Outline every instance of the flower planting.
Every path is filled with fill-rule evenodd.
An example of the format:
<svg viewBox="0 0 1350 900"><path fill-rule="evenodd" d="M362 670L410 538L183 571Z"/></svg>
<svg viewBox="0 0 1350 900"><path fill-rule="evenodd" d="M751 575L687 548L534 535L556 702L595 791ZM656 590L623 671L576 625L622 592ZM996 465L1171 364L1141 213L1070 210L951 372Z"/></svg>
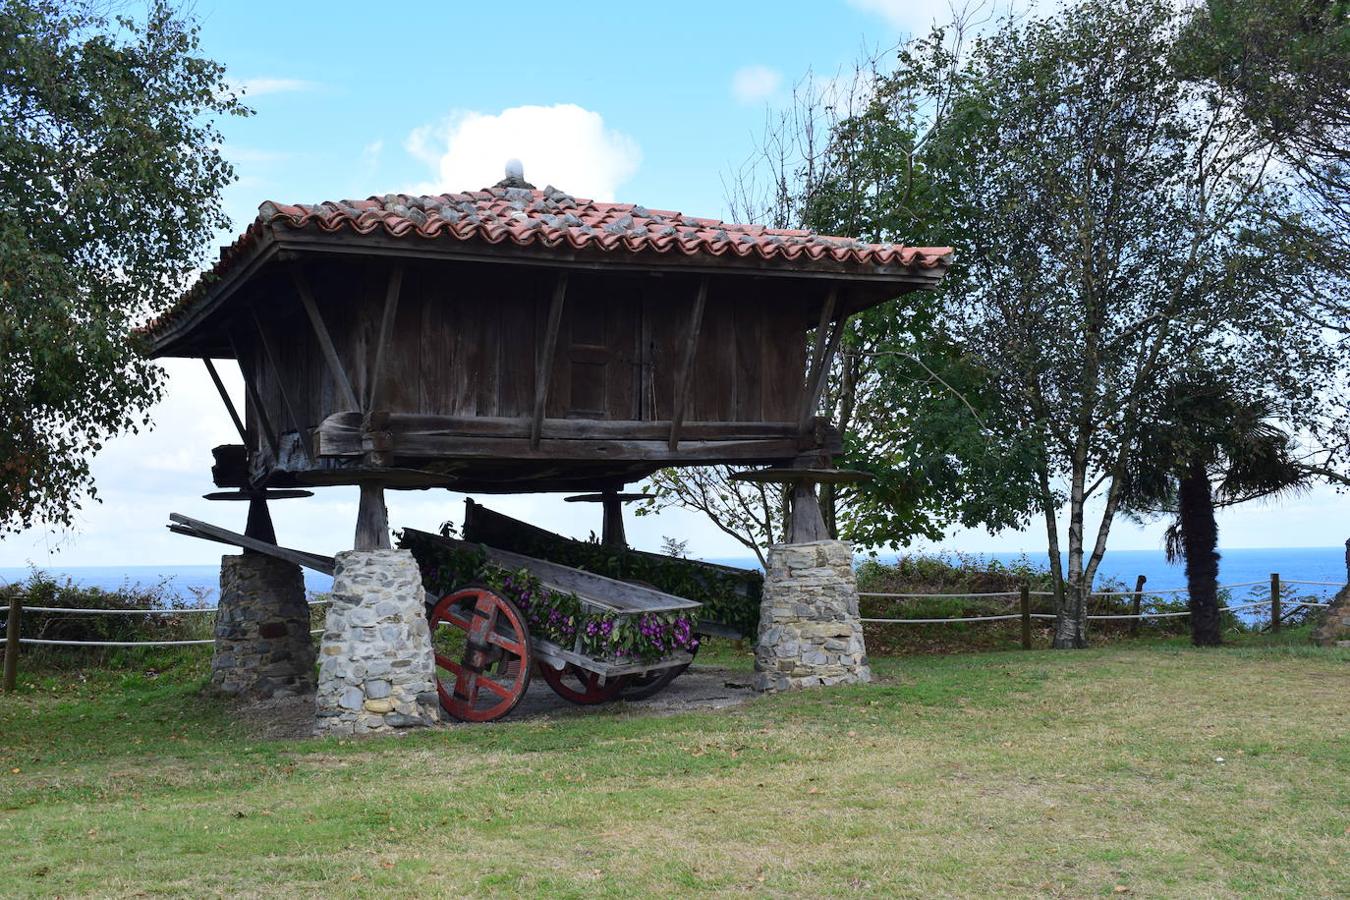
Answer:
<svg viewBox="0 0 1350 900"><path fill-rule="evenodd" d="M483 584L510 601L522 612L531 635L598 659L616 662L654 662L678 652L694 652L698 646L694 618L686 613L668 612L621 614L594 608L572 593L550 589L527 570L512 571L492 564L477 547L455 548L420 540L405 532L399 545L413 552L422 570L423 581L430 592L442 597L468 585Z"/></svg>

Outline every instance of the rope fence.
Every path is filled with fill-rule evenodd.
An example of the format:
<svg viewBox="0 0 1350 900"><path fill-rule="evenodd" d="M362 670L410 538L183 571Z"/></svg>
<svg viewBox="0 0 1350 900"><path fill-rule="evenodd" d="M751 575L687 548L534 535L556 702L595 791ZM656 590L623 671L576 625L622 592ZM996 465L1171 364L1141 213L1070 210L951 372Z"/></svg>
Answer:
<svg viewBox="0 0 1350 900"><path fill-rule="evenodd" d="M11 596L5 627L6 637L3 680L3 691L12 691L15 685L18 646L22 644L43 646L120 648L194 646L213 644L215 639L148 641L83 641L20 637L21 620L24 613L91 616L110 615L174 616L188 614L218 613L218 607L109 609L34 606L23 606L17 593ZM859 592L859 598L890 600L928 599L1020 598L1021 612L1003 614L922 618L895 618L863 617L860 621L867 624L918 625L1022 621L1022 647L1031 649L1031 621L1058 618L1054 613L1035 613L1030 611L1030 598L1055 596L1054 591L1032 591L1025 586L1019 590L959 593ZM1271 592L1270 599L1222 607L1221 611L1232 612L1269 606L1271 610L1270 630L1278 632L1283 618L1300 608L1330 606L1330 602L1308 598L1291 600L1291 609L1282 613L1281 586L1345 587L1339 582L1300 580L1282 580L1278 574L1272 574L1269 584ZM1140 609L1143 596L1160 596L1189 593L1187 588L1143 591L1144 579L1141 575L1135 591L1094 591L1089 596L1132 597L1136 612L1127 614L1092 614L1085 616L1088 621L1135 621L1191 616L1191 611L1145 612ZM1222 585L1219 590L1265 586L1266 581ZM328 605L332 600L318 599L306 601L312 607ZM311 635L321 634L323 630L314 630Z"/></svg>
<svg viewBox="0 0 1350 900"><path fill-rule="evenodd" d="M24 613L39 613L93 615L168 615L214 613L218 612L218 607L160 608L132 609L111 609L29 606L24 605L19 608ZM308 606L319 606L331 603L328 599L307 601Z"/></svg>
<svg viewBox="0 0 1350 900"><path fill-rule="evenodd" d="M69 640L42 638L25 638L20 635L22 619L25 614L85 616L174 616L219 613L218 607L110 609L24 605L17 592L11 595L5 619L5 647L3 675L0 679L0 689L7 693L14 690L17 678L17 658L19 645L66 647L117 648L154 648L210 645L215 643L214 638L199 639L132 641ZM308 608L330 605L331 599L320 598L306 601ZM321 630L310 631L311 635L322 634Z"/></svg>
<svg viewBox="0 0 1350 900"><path fill-rule="evenodd" d="M1057 614L1030 612L1030 597L1055 597L1054 591L1033 591L1025 586L1019 590L957 593L879 592L858 592L859 599L902 600L999 598L1020 597L1021 612L1002 614L918 618L862 617L860 621L867 624L890 625L927 625L1022 621L1022 647L1031 649L1031 621L1057 619ZM1282 611L1281 587L1296 585L1322 587L1346 587L1340 582L1301 580L1282 580L1278 574L1272 574L1270 581L1243 582L1218 586L1220 591L1269 586L1271 591L1270 599L1223 606L1219 611L1234 613L1245 610L1271 607L1270 631L1279 631L1282 619L1303 607L1329 607L1331 602L1309 598L1294 598L1289 601L1290 608ZM1189 610L1144 612L1141 608L1143 597L1169 596L1190 593L1188 588L1143 590L1144 577L1140 576L1136 590L1096 591L1090 593L1090 597L1132 598L1135 612L1129 613L1090 614L1085 617L1088 621L1130 621L1135 635L1139 624L1147 620L1178 618L1192 615Z"/></svg>
<svg viewBox="0 0 1350 900"><path fill-rule="evenodd" d="M178 641L151 641L129 642L107 641L71 641L42 639L20 638L18 642L22 644L54 646L137 647L164 647L214 644L214 638L210 639L184 640ZM310 631L311 636L322 634L323 630L319 629Z"/></svg>

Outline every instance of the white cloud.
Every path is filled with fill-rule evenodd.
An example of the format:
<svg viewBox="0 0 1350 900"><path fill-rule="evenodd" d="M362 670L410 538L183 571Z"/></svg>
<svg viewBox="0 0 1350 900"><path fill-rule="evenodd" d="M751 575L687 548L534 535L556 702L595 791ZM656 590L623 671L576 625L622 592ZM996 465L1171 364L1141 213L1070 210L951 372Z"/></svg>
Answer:
<svg viewBox="0 0 1350 900"><path fill-rule="evenodd" d="M245 80L239 84L239 88L243 91L246 97L255 97L272 94L303 92L314 90L320 85L316 82L301 79L272 77L259 77Z"/></svg>
<svg viewBox="0 0 1350 900"><path fill-rule="evenodd" d="M732 94L739 103L746 104L757 103L768 99L776 93L782 82L782 76L777 70L761 65L750 65L738 69L733 75L731 85Z"/></svg>
<svg viewBox="0 0 1350 900"><path fill-rule="evenodd" d="M409 134L404 147L434 170L433 179L413 187L423 193L475 190L501 181L506 161L513 158L522 160L526 179L539 186L551 184L574 195L603 200L614 200L618 187L636 172L642 156L636 140L606 126L601 115L571 103L548 106L518 106L493 115L472 111L458 112L442 123L419 127Z"/></svg>

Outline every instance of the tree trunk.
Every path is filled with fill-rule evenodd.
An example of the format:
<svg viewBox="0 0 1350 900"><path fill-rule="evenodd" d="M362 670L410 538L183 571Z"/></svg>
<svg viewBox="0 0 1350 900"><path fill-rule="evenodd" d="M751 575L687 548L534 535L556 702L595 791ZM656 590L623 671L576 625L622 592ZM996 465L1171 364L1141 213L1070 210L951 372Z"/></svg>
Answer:
<svg viewBox="0 0 1350 900"><path fill-rule="evenodd" d="M1052 645L1053 649L1082 649L1087 647L1087 602L1089 589L1081 579L1072 579L1064 587L1057 614Z"/></svg>
<svg viewBox="0 0 1350 900"><path fill-rule="evenodd" d="M1211 485L1206 467L1198 462L1191 462L1179 485L1179 516L1185 553L1185 569L1188 586L1192 641L1195 646L1215 646L1222 643L1220 614L1218 598L1218 574L1217 531Z"/></svg>

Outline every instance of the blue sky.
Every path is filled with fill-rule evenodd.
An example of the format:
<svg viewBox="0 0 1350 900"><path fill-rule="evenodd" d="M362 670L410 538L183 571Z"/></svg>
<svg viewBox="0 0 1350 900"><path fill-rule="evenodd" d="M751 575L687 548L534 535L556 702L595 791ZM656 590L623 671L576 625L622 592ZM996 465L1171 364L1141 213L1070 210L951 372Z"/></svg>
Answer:
<svg viewBox="0 0 1350 900"><path fill-rule="evenodd" d="M793 84L811 70L825 79L848 67L862 49L892 46L904 32L922 29L948 9L941 0L824 0L772 3L265 3L198 0L204 51L224 63L257 115L225 124L225 152L240 176L224 198L237 232L253 218L260 201L311 202L392 192L474 189L497 181L507 158L520 157L529 180L600 199L617 199L699 215L726 216L724 181L750 154L768 108L787 101ZM213 562L220 548L166 532L167 514L174 510L242 530L243 505L207 503L211 446L238 440L199 363L169 362L169 397L155 412L156 430L113 441L93 463L104 503L88 505L72 533L38 529L0 541L0 566L159 565ZM1229 547L1338 546L1350 532L1350 505L1326 488L1276 508L1252 506L1221 518L1222 543ZM324 552L348 548L355 519L355 489L329 488L308 500L272 504L280 542ZM744 551L696 514L675 512L629 522L629 537L638 546L655 547L664 534L689 540L691 553L707 556L743 555ZM598 510L565 504L554 496L493 497L491 505L553 529L583 537L600 524ZM444 492L393 493L388 498L392 523L427 528L462 514L462 497ZM955 533L945 545L954 549L1044 552L1043 530L1021 534ZM1111 542L1114 549L1157 549L1162 526L1120 523ZM237 399L243 391L236 375L230 382Z"/></svg>
<svg viewBox="0 0 1350 900"><path fill-rule="evenodd" d="M243 178L228 198L236 218L250 217L260 196L307 201L417 188L441 173L408 146L419 132L433 151L456 120L522 107L577 106L600 117L608 136L599 146L625 150L612 160L623 195L649 206L715 216L724 210L721 175L746 158L768 102L780 101L810 66L827 75L852 61L862 46L893 43L907 22L920 26L945 4L823 2L774 4L466 3L199 3L204 47L248 87L257 117L228 126L228 142ZM595 137L568 131L520 136L515 154L525 161L527 177L541 186L559 173L553 160ZM590 186L558 183L577 195L592 192ZM473 189L482 183L439 184L439 188ZM491 175L498 178L504 159L495 162ZM541 119L520 115L517 124Z"/></svg>

